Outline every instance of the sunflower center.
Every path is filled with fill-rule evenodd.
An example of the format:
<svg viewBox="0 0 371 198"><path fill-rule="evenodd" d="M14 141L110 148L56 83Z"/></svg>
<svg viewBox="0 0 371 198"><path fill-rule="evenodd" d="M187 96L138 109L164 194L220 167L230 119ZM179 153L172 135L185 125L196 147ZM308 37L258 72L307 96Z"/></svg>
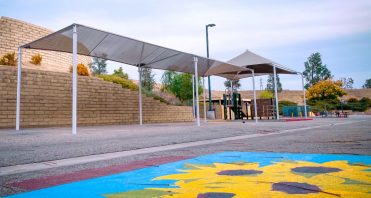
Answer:
<svg viewBox="0 0 371 198"><path fill-rule="evenodd" d="M260 174L264 172L263 171L255 170L245 170L241 169L243 170L226 170L218 172L217 174L220 175L237 176L250 175Z"/></svg>
<svg viewBox="0 0 371 198"><path fill-rule="evenodd" d="M295 172L302 173L307 173L318 174L327 173L338 172L342 170L338 168L326 167L320 166L316 167L312 166L305 166L301 167L298 167L290 169Z"/></svg>
<svg viewBox="0 0 371 198"><path fill-rule="evenodd" d="M197 198L231 198L236 195L232 193L228 193L212 192L206 192L208 193L198 194Z"/></svg>
<svg viewBox="0 0 371 198"><path fill-rule="evenodd" d="M318 187L317 186L305 183L291 182L277 182L279 183L274 183L272 186L272 190L275 191L279 191L284 192L290 194L302 194L317 193L321 191L322 190Z"/></svg>

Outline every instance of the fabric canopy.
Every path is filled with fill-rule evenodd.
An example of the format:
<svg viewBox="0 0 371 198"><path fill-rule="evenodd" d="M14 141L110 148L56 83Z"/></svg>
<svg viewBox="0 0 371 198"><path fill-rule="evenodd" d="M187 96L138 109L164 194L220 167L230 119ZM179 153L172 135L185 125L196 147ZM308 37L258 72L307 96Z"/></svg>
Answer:
<svg viewBox="0 0 371 198"><path fill-rule="evenodd" d="M228 61L226 61L230 64L239 66L244 68L253 69L255 73L255 76L265 75L272 74L273 72L273 67L276 67L276 73L279 74L295 74L299 73L295 71L285 67L266 58L256 54L248 50L245 51L245 52ZM218 74L216 75L230 79L240 79L245 78L253 76L252 75L250 70L243 70L245 71L231 72L226 71Z"/></svg>
<svg viewBox="0 0 371 198"><path fill-rule="evenodd" d="M141 41L100 30L82 25L78 24L73 24L72 25L20 47L25 48L47 50L72 53L72 43L73 27L76 25L77 35L77 54L101 58L135 66L147 67L157 69L168 70L194 74L195 69L194 66L193 57L198 57L198 76L212 75L221 72L219 71L238 72L244 71L245 69L235 65L216 60L210 59L196 55L167 48Z"/></svg>

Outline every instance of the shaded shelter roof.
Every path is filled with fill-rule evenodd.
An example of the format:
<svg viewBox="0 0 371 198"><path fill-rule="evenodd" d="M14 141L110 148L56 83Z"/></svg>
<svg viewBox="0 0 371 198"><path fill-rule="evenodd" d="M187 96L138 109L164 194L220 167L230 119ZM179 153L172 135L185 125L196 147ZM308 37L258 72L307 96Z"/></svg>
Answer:
<svg viewBox="0 0 371 198"><path fill-rule="evenodd" d="M248 50L245 51L245 52L228 61L227 62L233 65L239 66L244 68L253 69L256 76L272 74L273 72L273 68L275 65L276 69L276 73L279 74L297 74L298 72L283 66L268 59L252 52ZM230 72L226 71L218 74L216 75L230 79L240 79L250 77L252 76L252 72L249 70L243 70L245 71Z"/></svg>
<svg viewBox="0 0 371 198"><path fill-rule="evenodd" d="M219 71L237 72L246 70L244 68L228 63L204 57L167 48L119 35L78 24L72 24L72 25L20 47L25 48L45 50L72 53L72 47L73 27L76 26L77 32L77 54L101 58L135 66L147 67L157 69L168 70L195 74L193 58L198 57L198 76L212 75L221 72Z"/></svg>

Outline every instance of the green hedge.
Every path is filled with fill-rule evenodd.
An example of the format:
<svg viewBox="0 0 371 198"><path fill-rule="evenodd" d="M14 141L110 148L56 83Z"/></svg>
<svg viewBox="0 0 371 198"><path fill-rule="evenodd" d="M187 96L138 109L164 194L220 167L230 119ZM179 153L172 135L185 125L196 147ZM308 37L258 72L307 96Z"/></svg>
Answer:
<svg viewBox="0 0 371 198"><path fill-rule="evenodd" d="M122 78L117 76L112 75L108 75L100 74L102 75L97 75L97 76L105 81L112 82L116 84L119 84L124 88L136 91L140 90L139 89L138 85L137 85L131 81L132 80Z"/></svg>
<svg viewBox="0 0 371 198"><path fill-rule="evenodd" d="M139 90L139 86L133 82L131 80L120 77L116 75L112 75L100 74L102 75L97 75L97 76L105 81L112 82L116 84L120 84L123 88L129 89L134 91L138 91ZM170 104L168 101L161 97L157 95L152 92L142 89L142 92L148 96L148 97L152 97L153 99L158 100L166 104Z"/></svg>
<svg viewBox="0 0 371 198"><path fill-rule="evenodd" d="M330 111L331 110L342 110L340 109L346 110L350 110L354 111L363 112L367 110L367 109L371 107L371 99L370 99L366 97L361 98L363 99L358 100L354 98L350 98L350 99L342 104L341 104L339 100L314 100L316 101L310 100L309 99L308 104L311 105L312 111L316 112L320 112L326 109L326 110Z"/></svg>
<svg viewBox="0 0 371 198"><path fill-rule="evenodd" d="M368 97L364 97L360 100L358 100L354 98L349 99L347 102L342 105L341 104L337 105L337 109L349 110L362 112L366 111L370 106L371 108L371 99L367 98Z"/></svg>

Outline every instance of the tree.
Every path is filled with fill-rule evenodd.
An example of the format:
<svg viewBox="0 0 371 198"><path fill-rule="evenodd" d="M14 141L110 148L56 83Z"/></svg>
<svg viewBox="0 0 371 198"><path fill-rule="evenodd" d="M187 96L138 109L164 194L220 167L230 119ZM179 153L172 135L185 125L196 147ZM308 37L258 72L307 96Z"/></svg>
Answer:
<svg viewBox="0 0 371 198"><path fill-rule="evenodd" d="M98 75L101 74L105 74L107 73L106 66L107 66L106 61L108 60L104 59L95 57L94 56L93 61L89 66L91 69L93 73L94 74Z"/></svg>
<svg viewBox="0 0 371 198"><path fill-rule="evenodd" d="M320 81L330 79L332 78L331 72L328 69L326 65L323 65L321 58L321 54L317 52L312 54L304 64L305 65L305 69L303 73L306 79L307 84L306 82L305 88L307 89L315 84Z"/></svg>
<svg viewBox="0 0 371 198"><path fill-rule="evenodd" d="M309 88L306 93L306 97L308 98L308 104L318 111L329 110L331 110L336 109L340 102L339 97L340 97L347 94L346 93L342 87L343 86L341 81L333 81L329 79L327 80L323 80L318 82Z"/></svg>
<svg viewBox="0 0 371 198"><path fill-rule="evenodd" d="M193 98L192 89L192 76L191 74L179 73L171 71L166 71L162 76L161 80L163 85L162 89L174 94L177 98L183 102L184 102ZM198 78L199 85L198 89L200 95L202 92L201 78Z"/></svg>
<svg viewBox="0 0 371 198"><path fill-rule="evenodd" d="M237 91L241 86L240 81L239 79L235 80L232 80L233 91ZM226 80L224 83L224 84L226 88L226 89L230 89L231 85L231 80Z"/></svg>
<svg viewBox="0 0 371 198"><path fill-rule="evenodd" d="M120 68L116 70L115 69L112 75L125 79L128 79L129 78L128 74L123 71L122 67L118 67Z"/></svg>
<svg viewBox="0 0 371 198"><path fill-rule="evenodd" d="M172 71L165 71L162 76L161 79L162 84L161 91L170 91L171 88L170 88L173 82L173 80L177 74L176 72Z"/></svg>
<svg viewBox="0 0 371 198"><path fill-rule="evenodd" d="M320 81L314 85L309 88L306 93L306 97L310 100L327 100L325 99L334 100L338 100L338 98L344 95L346 95L346 93L342 87L342 82L340 81L333 81L329 79L328 80L324 80Z"/></svg>
<svg viewBox="0 0 371 198"><path fill-rule="evenodd" d="M152 73L152 69L150 68L142 68L141 75L142 79L141 80L141 84L144 89L150 92L152 91L155 84L155 80L154 78L155 74Z"/></svg>
<svg viewBox="0 0 371 198"><path fill-rule="evenodd" d="M343 85L342 87L345 89L353 89L353 85L354 81L352 78L349 77L349 78L342 77L344 78L340 78L340 82L341 80Z"/></svg>
<svg viewBox="0 0 371 198"><path fill-rule="evenodd" d="M369 89L370 87L371 89L371 79L367 79L365 82L365 84L361 87Z"/></svg>
<svg viewBox="0 0 371 198"><path fill-rule="evenodd" d="M271 73L268 77L267 81L266 90L271 91L269 92L274 93L275 88L274 83L274 75L272 74ZM276 75L277 87L277 91L280 92L282 91L282 85L280 81L279 75L277 73Z"/></svg>

